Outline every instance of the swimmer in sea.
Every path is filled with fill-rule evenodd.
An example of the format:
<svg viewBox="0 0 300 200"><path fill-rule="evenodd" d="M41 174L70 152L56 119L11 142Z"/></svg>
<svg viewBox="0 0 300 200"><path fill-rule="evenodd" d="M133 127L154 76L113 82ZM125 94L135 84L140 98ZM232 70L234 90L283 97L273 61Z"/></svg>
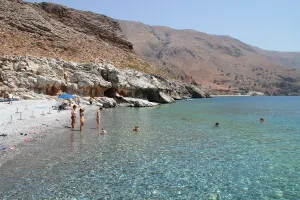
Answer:
<svg viewBox="0 0 300 200"><path fill-rule="evenodd" d="M133 132L139 132L140 130L138 126L136 125L133 130Z"/></svg>
<svg viewBox="0 0 300 200"><path fill-rule="evenodd" d="M263 123L264 123L265 119L264 121L264 118L260 118L260 122Z"/></svg>
<svg viewBox="0 0 300 200"><path fill-rule="evenodd" d="M217 127L219 127L219 122L216 122L215 125Z"/></svg>
<svg viewBox="0 0 300 200"><path fill-rule="evenodd" d="M106 135L107 133L107 131L102 128L102 132L101 133L102 135Z"/></svg>

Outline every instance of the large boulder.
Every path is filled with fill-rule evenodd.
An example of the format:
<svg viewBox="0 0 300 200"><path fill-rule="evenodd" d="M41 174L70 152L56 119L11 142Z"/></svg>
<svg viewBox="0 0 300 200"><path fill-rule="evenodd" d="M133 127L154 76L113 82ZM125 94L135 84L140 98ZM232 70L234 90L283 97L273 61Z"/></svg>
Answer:
<svg viewBox="0 0 300 200"><path fill-rule="evenodd" d="M176 101L168 94L162 91L161 91L157 94L159 94L159 101L157 102L166 103L172 103Z"/></svg>
<svg viewBox="0 0 300 200"><path fill-rule="evenodd" d="M206 94L201 90L197 87L198 86L188 84L188 85L185 86L188 91L192 96L192 98L206 98Z"/></svg>
<svg viewBox="0 0 300 200"><path fill-rule="evenodd" d="M95 99L97 102L102 104L104 108L112 108L117 106L117 101L116 103L115 99L106 97L97 97L99 98L95 98Z"/></svg>
<svg viewBox="0 0 300 200"><path fill-rule="evenodd" d="M126 97L124 97L123 100L125 100L128 104L133 106L134 107L153 107L159 105L158 103L149 102L149 101L141 99Z"/></svg>
<svg viewBox="0 0 300 200"><path fill-rule="evenodd" d="M175 100L181 100L182 99L180 95L178 94L176 90L172 90L170 96L171 94L171 97Z"/></svg>

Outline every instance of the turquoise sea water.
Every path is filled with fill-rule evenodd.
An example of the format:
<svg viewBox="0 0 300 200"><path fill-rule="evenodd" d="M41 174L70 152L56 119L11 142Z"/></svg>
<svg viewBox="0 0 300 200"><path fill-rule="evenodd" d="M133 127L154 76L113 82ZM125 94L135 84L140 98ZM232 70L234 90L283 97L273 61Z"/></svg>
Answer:
<svg viewBox="0 0 300 200"><path fill-rule="evenodd" d="M83 134L77 131L73 132L63 128L38 141L31 143L18 154L15 159L3 165L0 169L0 189L1 199L184 199L300 199L300 97L220 97L211 99L202 99L191 101L179 101L175 104L164 105L154 108L121 108L104 110L102 114L102 126L108 131L108 135L99 135L95 128L95 113L86 116L86 124ZM140 126L141 132L136 134L131 131L136 124ZM220 122L220 127L213 127L216 121ZM261 124L258 119L265 118L265 123Z"/></svg>

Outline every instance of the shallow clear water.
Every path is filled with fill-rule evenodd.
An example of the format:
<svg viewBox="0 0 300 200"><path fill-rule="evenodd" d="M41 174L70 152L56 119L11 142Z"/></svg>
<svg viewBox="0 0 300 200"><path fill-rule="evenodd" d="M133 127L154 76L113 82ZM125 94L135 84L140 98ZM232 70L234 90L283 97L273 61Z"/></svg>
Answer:
<svg viewBox="0 0 300 200"><path fill-rule="evenodd" d="M299 97L222 97L210 99L203 99L191 101L179 101L175 104L162 105L156 108L126 108L108 109L102 112L102 126L108 131L108 135L99 135L95 127L95 113L86 116L85 130L81 135L79 131L71 132L67 129L62 129L54 132L48 137L30 144L17 155L15 159L7 163L0 168L0 193L3 199L113 199L300 199L300 110ZM135 124L140 125L141 132L136 134L131 131ZM258 121L262 116L266 121L263 125ZM213 127L216 121L220 122L220 127Z"/></svg>

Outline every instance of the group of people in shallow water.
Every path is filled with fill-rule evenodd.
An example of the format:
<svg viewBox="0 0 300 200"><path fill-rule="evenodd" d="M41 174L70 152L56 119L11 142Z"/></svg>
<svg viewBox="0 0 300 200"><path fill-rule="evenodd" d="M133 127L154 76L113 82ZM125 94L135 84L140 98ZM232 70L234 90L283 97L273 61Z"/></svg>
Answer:
<svg viewBox="0 0 300 200"><path fill-rule="evenodd" d="M72 110L71 113L71 124L72 130L74 130L76 122L76 111L77 107L78 106L74 105ZM84 124L85 119L84 118L84 109L82 108L79 109L80 123L80 132L82 132ZM97 128L100 129L101 113L104 110L102 109L104 108L100 107L97 112L96 115ZM133 132L138 132L140 131L139 126L136 125L133 130ZM101 131L102 134L107 134L107 131L102 128Z"/></svg>
<svg viewBox="0 0 300 200"><path fill-rule="evenodd" d="M71 124L72 130L74 130L76 122L76 117L77 113L76 112L77 107L78 106L74 105L72 110L71 113ZM79 109L80 123L80 131L84 130L83 129L85 119L84 118L84 109L82 108ZM101 113L103 109L104 108L100 107L97 112L96 117L97 127L99 130L100 126L100 123Z"/></svg>

